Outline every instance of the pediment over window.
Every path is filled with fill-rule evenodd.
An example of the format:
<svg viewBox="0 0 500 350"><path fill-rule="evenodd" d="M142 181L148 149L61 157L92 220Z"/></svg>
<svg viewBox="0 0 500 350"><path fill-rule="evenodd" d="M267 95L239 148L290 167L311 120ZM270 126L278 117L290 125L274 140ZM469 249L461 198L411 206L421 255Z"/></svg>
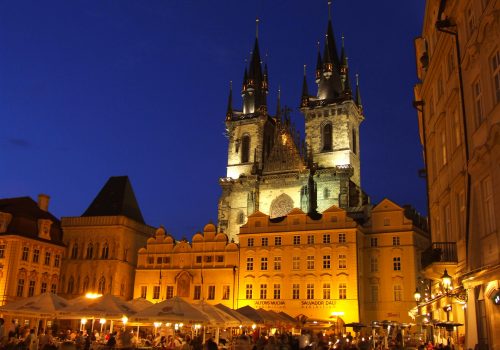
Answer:
<svg viewBox="0 0 500 350"><path fill-rule="evenodd" d="M8 227L12 219L12 214L5 212L0 212L0 233L4 233L7 231L7 227Z"/></svg>
<svg viewBox="0 0 500 350"><path fill-rule="evenodd" d="M40 238L50 240L51 238L50 234L51 226L53 222L51 220L45 219L38 219L38 235Z"/></svg>

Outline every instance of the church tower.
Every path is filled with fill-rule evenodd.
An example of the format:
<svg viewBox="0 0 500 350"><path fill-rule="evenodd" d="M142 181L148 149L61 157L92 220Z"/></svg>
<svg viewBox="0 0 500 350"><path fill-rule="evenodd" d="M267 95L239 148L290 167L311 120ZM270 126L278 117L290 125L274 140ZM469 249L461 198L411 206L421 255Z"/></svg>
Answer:
<svg viewBox="0 0 500 350"><path fill-rule="evenodd" d="M308 151L317 167L315 179L317 186L318 209L321 211L335 205L347 209L362 206L363 196L361 189L360 167L359 126L364 119L359 90L358 80L356 75L356 94L353 98L349 75L348 59L344 45L344 38L342 37L341 53L339 57L335 40L330 10L331 2L329 2L329 16L322 56L318 45L317 63L315 73L315 82L317 86L317 92L315 96L309 96L305 71L300 109L305 118L305 135ZM332 181L336 176L340 181ZM340 188L335 187L339 184Z"/></svg>
<svg viewBox="0 0 500 350"><path fill-rule="evenodd" d="M242 111L234 111L232 105L232 83L230 88L227 113L226 114L226 129L229 140L228 153L227 177L234 179L255 174L262 164L264 153L269 152L270 146L270 138L273 128L272 122L267 110L268 79L267 64L263 69L260 54L258 36L258 18L257 21L257 28L255 41L249 66L245 67L241 93L243 100L243 107Z"/></svg>
<svg viewBox="0 0 500 350"><path fill-rule="evenodd" d="M242 101L242 110L233 109L233 91L231 83L225 121L228 140L228 157L226 177L219 179L222 191L218 209L218 229L237 242L240 226L246 223L247 217L257 211L264 213L277 220L286 215L294 208L298 208L309 215L314 216L334 205L353 211L361 211L364 200L360 185L359 143L358 138L359 126L363 119L361 104L356 102L360 89L354 99L351 92L347 59L343 44L339 58L334 37L331 17L328 22L325 45L323 55L318 54L316 80L318 92L316 96L309 96L305 68L300 109L305 118L305 141L290 121L289 108L281 109L280 92L278 92L276 115L270 115L267 106L267 97L269 90L268 66L261 63L258 35L258 19L255 42L250 61L244 72L241 91Z"/></svg>

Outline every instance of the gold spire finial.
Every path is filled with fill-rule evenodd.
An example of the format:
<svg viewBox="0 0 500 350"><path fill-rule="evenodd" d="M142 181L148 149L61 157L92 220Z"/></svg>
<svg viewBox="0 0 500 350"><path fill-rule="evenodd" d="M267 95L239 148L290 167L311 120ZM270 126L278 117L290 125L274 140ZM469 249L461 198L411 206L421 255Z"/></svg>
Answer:
<svg viewBox="0 0 500 350"><path fill-rule="evenodd" d="M258 40L258 29L259 23L259 19L257 16L256 21L256 37Z"/></svg>
<svg viewBox="0 0 500 350"><path fill-rule="evenodd" d="M306 76L306 66L308 65L304 64L303 67L304 72L304 76Z"/></svg>
<svg viewBox="0 0 500 350"><path fill-rule="evenodd" d="M355 74L356 80L356 84L358 87L359 83L359 74L357 73Z"/></svg>
<svg viewBox="0 0 500 350"><path fill-rule="evenodd" d="M344 38L345 38L343 33L342 32L341 39L342 47L344 47Z"/></svg>
<svg viewBox="0 0 500 350"><path fill-rule="evenodd" d="M331 17L331 9L332 1L330 0L328 2L328 12L329 20L333 19Z"/></svg>
<svg viewBox="0 0 500 350"><path fill-rule="evenodd" d="M232 80L230 80L229 85L230 86L230 90L232 90Z"/></svg>
<svg viewBox="0 0 500 350"><path fill-rule="evenodd" d="M278 98L281 98L281 89L279 84L278 87Z"/></svg>
<svg viewBox="0 0 500 350"><path fill-rule="evenodd" d="M318 51L322 50L320 48L320 42L318 39L317 43Z"/></svg>

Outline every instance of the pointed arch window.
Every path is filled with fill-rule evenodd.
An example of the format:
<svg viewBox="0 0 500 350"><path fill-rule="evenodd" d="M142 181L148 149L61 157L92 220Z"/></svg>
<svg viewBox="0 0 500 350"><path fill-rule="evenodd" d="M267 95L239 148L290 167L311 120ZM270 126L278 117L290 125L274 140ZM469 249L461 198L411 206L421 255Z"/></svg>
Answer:
<svg viewBox="0 0 500 350"><path fill-rule="evenodd" d="M352 129L352 150L354 154L357 154L357 134L355 129Z"/></svg>
<svg viewBox="0 0 500 350"><path fill-rule="evenodd" d="M72 294L74 290L74 278L71 276L69 279L67 287L67 294Z"/></svg>
<svg viewBox="0 0 500 350"><path fill-rule="evenodd" d="M93 254L94 248L92 243L89 243L87 247L86 257L87 259L91 259L93 258Z"/></svg>
<svg viewBox="0 0 500 350"><path fill-rule="evenodd" d="M88 276L87 275L84 279L83 284L83 292L85 293L89 291L89 288L90 280Z"/></svg>
<svg viewBox="0 0 500 350"><path fill-rule="evenodd" d="M323 192L323 196L325 200L326 199L330 198L330 189L328 188L324 188Z"/></svg>
<svg viewBox="0 0 500 350"><path fill-rule="evenodd" d="M104 243L102 248L102 252L101 257L103 259L107 259L109 254L109 248L108 243Z"/></svg>
<svg viewBox="0 0 500 350"><path fill-rule="evenodd" d="M241 163L247 163L249 162L250 152L250 136L246 135L242 137L241 148Z"/></svg>
<svg viewBox="0 0 500 350"><path fill-rule="evenodd" d="M106 285L106 282L104 277L101 277L99 281L98 288L98 293L100 294L104 294Z"/></svg>
<svg viewBox="0 0 500 350"><path fill-rule="evenodd" d="M323 152L332 151L332 123L328 123L323 126L322 135L322 140L323 146L322 150Z"/></svg>
<svg viewBox="0 0 500 350"><path fill-rule="evenodd" d="M72 246L71 258L73 259L77 259L78 255L78 243L74 243L73 248Z"/></svg>
<svg viewBox="0 0 500 350"><path fill-rule="evenodd" d="M243 225L245 220L245 216L243 212L244 211L239 211L238 214L237 223L241 225L242 223Z"/></svg>

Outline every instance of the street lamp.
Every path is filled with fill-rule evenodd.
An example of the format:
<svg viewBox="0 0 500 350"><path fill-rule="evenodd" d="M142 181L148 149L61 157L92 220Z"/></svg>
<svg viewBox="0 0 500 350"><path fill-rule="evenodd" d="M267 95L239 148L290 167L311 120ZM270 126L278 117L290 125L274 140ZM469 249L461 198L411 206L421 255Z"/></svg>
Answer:
<svg viewBox="0 0 500 350"><path fill-rule="evenodd" d="M416 301L417 307L421 299L421 294L418 287L417 287L414 293L414 300Z"/></svg>
<svg viewBox="0 0 500 350"><path fill-rule="evenodd" d="M452 278L448 273L446 269L445 269L443 274L441 277L442 284L446 294L447 293L451 288L452 282Z"/></svg>

